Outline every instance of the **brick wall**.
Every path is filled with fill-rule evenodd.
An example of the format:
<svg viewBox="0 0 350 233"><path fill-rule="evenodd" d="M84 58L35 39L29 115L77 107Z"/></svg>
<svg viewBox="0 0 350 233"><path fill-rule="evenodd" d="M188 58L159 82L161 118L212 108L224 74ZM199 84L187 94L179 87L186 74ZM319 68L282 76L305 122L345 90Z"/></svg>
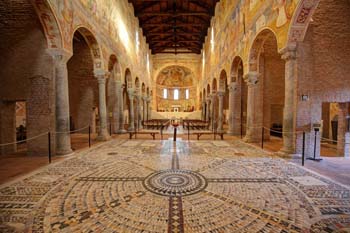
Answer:
<svg viewBox="0 0 350 233"><path fill-rule="evenodd" d="M53 65L51 57L46 53L47 43L41 25L35 12L31 4L27 0L6 1L6 7L0 8L0 26L1 30L0 37L0 62L1 66L0 73L0 100L11 101L31 101L25 105L31 110L40 109L46 112L46 117L40 117L31 111L27 111L27 137L31 137L49 130L54 131L55 127L54 121L55 111L54 94ZM32 95L31 90L36 89L36 84L32 83L31 79L38 76L43 77L47 80L46 89L41 91L48 94L43 99L40 95ZM29 144L35 144L39 148L47 147L47 140L44 141L32 141L28 142L29 150L30 155L33 148ZM11 123L9 126L1 130L9 131L2 134L12 139L11 140L15 139L15 127L13 130ZM11 137L8 133L11 132ZM9 140L7 138L2 140Z"/></svg>
<svg viewBox="0 0 350 233"><path fill-rule="evenodd" d="M322 102L350 102L350 34L350 5L348 1L344 0L335 1L331 0L323 0L320 3L313 17L313 21L308 30L304 42L298 44L298 95L297 116L297 127L300 128L309 126L314 123L322 121ZM314 133L307 134L307 144L306 153L313 156L314 140ZM309 95L309 101L302 102L299 97L303 94ZM297 143L297 149L300 154L301 151L301 136L298 136ZM317 139L317 146L316 155L319 155L319 139Z"/></svg>

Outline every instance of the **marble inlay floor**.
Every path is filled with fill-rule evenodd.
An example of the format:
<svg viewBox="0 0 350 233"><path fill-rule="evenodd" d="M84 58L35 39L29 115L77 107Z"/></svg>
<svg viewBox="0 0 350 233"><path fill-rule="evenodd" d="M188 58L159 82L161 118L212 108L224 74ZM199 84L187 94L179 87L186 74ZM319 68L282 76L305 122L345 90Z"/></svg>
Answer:
<svg viewBox="0 0 350 233"><path fill-rule="evenodd" d="M83 152L44 168L26 177L0 187L0 232L150 232L311 232L350 232L350 190L326 178L304 169L298 165L276 158L270 157L262 151L239 141L194 141L189 142L179 141L175 144L171 141L142 141L112 140L88 151Z"/></svg>

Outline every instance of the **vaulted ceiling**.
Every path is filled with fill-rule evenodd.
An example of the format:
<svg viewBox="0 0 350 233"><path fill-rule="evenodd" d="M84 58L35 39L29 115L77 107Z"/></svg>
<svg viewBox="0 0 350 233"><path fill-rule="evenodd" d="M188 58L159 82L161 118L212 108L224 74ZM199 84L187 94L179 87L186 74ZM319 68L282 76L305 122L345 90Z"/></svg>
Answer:
<svg viewBox="0 0 350 233"><path fill-rule="evenodd" d="M195 53L200 54L208 29L210 25L210 21L214 14L216 4L220 0L128 0L133 4L135 12L135 16L139 18L139 22L145 36L149 44L153 54L162 53L172 53L176 54L181 53Z"/></svg>

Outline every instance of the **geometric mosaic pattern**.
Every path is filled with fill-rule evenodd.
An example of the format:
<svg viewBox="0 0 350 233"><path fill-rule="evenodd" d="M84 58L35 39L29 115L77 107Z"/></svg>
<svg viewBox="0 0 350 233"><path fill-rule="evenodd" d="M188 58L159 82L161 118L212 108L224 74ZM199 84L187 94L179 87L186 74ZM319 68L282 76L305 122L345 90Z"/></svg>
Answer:
<svg viewBox="0 0 350 233"><path fill-rule="evenodd" d="M350 190L322 176L304 169L300 166L275 157L240 141L178 141L174 145L172 141L112 140L87 151L81 152L60 162L55 163L16 181L0 186L0 232L21 232L25 231L38 232L316 232L348 232L350 228Z"/></svg>

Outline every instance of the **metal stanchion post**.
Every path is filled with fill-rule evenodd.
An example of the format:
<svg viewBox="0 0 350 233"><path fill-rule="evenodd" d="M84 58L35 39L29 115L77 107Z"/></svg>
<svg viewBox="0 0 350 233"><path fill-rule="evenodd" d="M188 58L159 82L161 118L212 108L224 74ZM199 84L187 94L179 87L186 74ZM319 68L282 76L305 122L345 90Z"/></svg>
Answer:
<svg viewBox="0 0 350 233"><path fill-rule="evenodd" d="M188 142L190 139L190 122L188 122Z"/></svg>
<svg viewBox="0 0 350 233"><path fill-rule="evenodd" d="M176 137L177 131L177 127L174 127L174 142L176 142Z"/></svg>
<svg viewBox="0 0 350 233"><path fill-rule="evenodd" d="M110 136L112 136L112 123L110 123L109 132L110 130Z"/></svg>
<svg viewBox="0 0 350 233"><path fill-rule="evenodd" d="M264 149L264 127L262 127L262 135L261 148Z"/></svg>
<svg viewBox="0 0 350 233"><path fill-rule="evenodd" d="M88 137L89 149L91 146L91 127L89 124L89 132Z"/></svg>
<svg viewBox="0 0 350 233"><path fill-rule="evenodd" d="M51 134L52 133L48 132L48 153L49 163L51 163Z"/></svg>
<svg viewBox="0 0 350 233"><path fill-rule="evenodd" d="M313 157L309 157L308 159L310 160L319 161L323 160L320 158L316 158L316 153L317 139L317 135L319 131L319 130L320 129L316 128L313 130L315 131L314 144L314 153Z"/></svg>
<svg viewBox="0 0 350 233"><path fill-rule="evenodd" d="M304 166L305 160L305 132L303 132L303 136L302 151L302 166Z"/></svg>

